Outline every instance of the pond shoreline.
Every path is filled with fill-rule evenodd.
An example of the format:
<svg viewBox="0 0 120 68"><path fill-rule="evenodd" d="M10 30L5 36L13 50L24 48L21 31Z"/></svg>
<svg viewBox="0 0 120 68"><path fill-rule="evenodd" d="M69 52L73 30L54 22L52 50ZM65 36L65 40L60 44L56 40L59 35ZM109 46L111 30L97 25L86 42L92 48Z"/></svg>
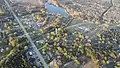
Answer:
<svg viewBox="0 0 120 68"><path fill-rule="evenodd" d="M69 15L68 11L67 13L66 11L63 7L58 4L58 6L52 3L46 2L45 4L45 8L46 8L48 12L52 13L59 14L65 17L68 17Z"/></svg>

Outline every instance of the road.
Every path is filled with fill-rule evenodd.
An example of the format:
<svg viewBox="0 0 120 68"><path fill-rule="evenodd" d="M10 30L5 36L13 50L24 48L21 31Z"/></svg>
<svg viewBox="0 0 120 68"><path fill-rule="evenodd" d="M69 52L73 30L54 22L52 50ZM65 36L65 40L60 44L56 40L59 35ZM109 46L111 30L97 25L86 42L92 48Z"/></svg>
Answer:
<svg viewBox="0 0 120 68"><path fill-rule="evenodd" d="M6 0L4 0L6 4L10 10L17 21L22 29L26 35L26 36L30 42L33 48L33 51L36 52L36 53L38 57L41 61L43 64L44 68L48 68L48 66L46 62L44 60L41 54L34 43L33 42L32 40L23 26L21 22L18 18L14 11L12 9L9 4Z"/></svg>

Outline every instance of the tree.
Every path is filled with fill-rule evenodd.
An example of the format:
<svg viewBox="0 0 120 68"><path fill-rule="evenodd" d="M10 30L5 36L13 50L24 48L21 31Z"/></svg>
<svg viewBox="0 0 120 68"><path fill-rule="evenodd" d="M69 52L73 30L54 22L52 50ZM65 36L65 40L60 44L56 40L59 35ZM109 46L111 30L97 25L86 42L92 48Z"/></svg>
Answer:
<svg viewBox="0 0 120 68"><path fill-rule="evenodd" d="M3 59L0 60L0 68L31 68L31 66L25 57L24 57L26 53L26 50L23 49L26 48L26 45L29 43L26 41L26 38L19 38L18 42L20 43L13 47L13 49L7 55L5 55ZM22 40L22 42L20 42ZM23 41L24 40L24 41Z"/></svg>

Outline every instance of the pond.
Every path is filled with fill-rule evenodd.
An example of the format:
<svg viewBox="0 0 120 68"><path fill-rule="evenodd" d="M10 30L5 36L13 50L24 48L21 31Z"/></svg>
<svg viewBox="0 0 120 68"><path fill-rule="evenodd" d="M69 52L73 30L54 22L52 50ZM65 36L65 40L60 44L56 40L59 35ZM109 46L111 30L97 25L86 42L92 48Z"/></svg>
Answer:
<svg viewBox="0 0 120 68"><path fill-rule="evenodd" d="M45 6L48 12L52 13L59 14L65 17L68 17L68 13L64 11L66 10L62 9L64 8L58 7L52 4L46 3Z"/></svg>

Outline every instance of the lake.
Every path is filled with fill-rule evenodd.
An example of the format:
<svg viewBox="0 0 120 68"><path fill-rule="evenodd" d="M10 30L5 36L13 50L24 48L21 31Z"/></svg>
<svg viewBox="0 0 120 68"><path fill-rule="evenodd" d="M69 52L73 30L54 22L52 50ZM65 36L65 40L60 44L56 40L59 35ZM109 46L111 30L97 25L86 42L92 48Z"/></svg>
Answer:
<svg viewBox="0 0 120 68"><path fill-rule="evenodd" d="M65 17L68 17L68 13L66 12L65 11L63 8L55 6L55 5L47 3L45 3L45 6L48 12L52 13L59 14Z"/></svg>

